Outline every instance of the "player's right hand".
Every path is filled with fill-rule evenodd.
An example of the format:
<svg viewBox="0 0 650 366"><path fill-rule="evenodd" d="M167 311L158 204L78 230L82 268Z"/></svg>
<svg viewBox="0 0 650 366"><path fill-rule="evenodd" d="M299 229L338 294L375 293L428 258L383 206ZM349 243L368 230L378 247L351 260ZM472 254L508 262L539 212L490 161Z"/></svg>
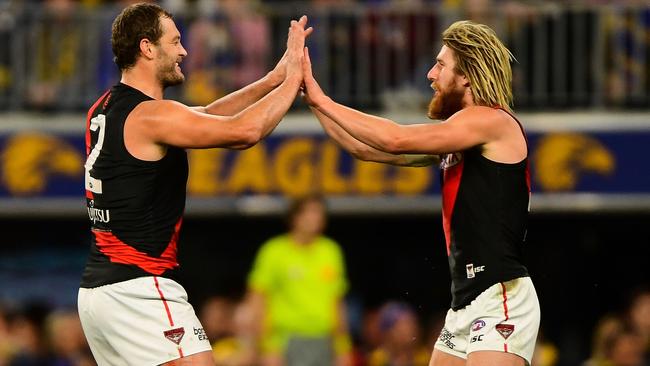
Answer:
<svg viewBox="0 0 650 366"><path fill-rule="evenodd" d="M287 42L287 76L297 76L302 78L302 61L304 56L303 49L305 44L305 40L307 36L312 33L313 29L312 27L305 29L307 22L307 16L303 16L297 21L293 20L292 19Z"/></svg>

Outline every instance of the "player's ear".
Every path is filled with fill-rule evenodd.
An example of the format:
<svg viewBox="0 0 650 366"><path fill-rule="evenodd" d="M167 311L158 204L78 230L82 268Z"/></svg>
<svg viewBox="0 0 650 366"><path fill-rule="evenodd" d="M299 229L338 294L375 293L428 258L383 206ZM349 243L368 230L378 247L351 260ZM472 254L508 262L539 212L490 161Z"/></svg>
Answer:
<svg viewBox="0 0 650 366"><path fill-rule="evenodd" d="M461 75L461 82L464 87L468 87L470 86L470 82L468 78L464 75Z"/></svg>
<svg viewBox="0 0 650 366"><path fill-rule="evenodd" d="M140 45L139 43L140 50L143 56L148 59L153 59L154 57L153 53L152 44L149 39L145 38L144 38L140 40Z"/></svg>

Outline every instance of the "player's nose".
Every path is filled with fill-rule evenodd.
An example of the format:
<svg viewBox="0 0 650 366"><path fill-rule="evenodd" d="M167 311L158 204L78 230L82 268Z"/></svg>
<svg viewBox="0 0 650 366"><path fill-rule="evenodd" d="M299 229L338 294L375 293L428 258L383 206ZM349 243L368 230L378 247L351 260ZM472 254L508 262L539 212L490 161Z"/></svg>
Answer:
<svg viewBox="0 0 650 366"><path fill-rule="evenodd" d="M435 65L428 71L427 75L427 79L433 82L435 82L437 78L437 75Z"/></svg>

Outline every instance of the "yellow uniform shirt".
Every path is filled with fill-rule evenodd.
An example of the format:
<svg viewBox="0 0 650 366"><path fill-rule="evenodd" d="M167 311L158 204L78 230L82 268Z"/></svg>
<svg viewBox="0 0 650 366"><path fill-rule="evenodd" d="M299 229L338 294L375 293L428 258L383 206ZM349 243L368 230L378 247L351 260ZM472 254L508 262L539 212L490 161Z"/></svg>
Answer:
<svg viewBox="0 0 650 366"><path fill-rule="evenodd" d="M329 336L335 327L337 304L347 290L343 257L340 249L336 242L326 237L317 237L312 243L305 245L295 243L289 235L281 235L264 243L257 255L248 283L251 288L264 294L267 302L266 306L265 327L268 331L264 341L266 351L277 351L284 348L289 336L319 337Z"/></svg>

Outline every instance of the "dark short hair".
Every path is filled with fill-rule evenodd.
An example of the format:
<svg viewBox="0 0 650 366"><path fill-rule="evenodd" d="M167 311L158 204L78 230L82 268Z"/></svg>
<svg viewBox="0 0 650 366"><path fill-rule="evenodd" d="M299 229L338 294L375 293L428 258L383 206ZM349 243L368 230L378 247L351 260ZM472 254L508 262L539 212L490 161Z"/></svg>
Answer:
<svg viewBox="0 0 650 366"><path fill-rule="evenodd" d="M145 38L155 44L157 44L161 37L163 32L160 20L161 16L172 18L171 14L156 4L148 3L138 3L127 7L117 16L112 25L111 43L114 56L114 60L121 72L135 65L140 52L140 41Z"/></svg>
<svg viewBox="0 0 650 366"><path fill-rule="evenodd" d="M295 218L304 208L308 203L315 202L321 204L325 211L326 207L326 202L323 196L317 193L313 193L297 198L290 202L287 212L286 217L286 222L288 227L290 228L293 226L293 222Z"/></svg>

